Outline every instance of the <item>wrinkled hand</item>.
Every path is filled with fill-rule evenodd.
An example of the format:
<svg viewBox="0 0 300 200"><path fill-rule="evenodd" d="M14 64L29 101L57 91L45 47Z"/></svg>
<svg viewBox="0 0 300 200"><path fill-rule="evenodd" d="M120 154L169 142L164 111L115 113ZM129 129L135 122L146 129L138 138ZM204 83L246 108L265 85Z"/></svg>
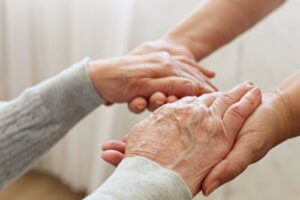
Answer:
<svg viewBox="0 0 300 200"><path fill-rule="evenodd" d="M154 41L144 43L137 47L130 55L143 55L151 53L167 52L175 59L179 61L198 68L201 71L202 75L201 79L203 86L207 88L207 91L212 92L217 90L217 87L211 83L209 79L215 76L214 72L208 70L197 63L193 54L188 48L166 39ZM129 103L128 106L131 111L137 113L144 111L148 107L149 111L153 111L160 106L166 103L171 103L177 101L178 97L173 95L169 96L161 92L156 92L148 99L140 97L136 98Z"/></svg>
<svg viewBox="0 0 300 200"><path fill-rule="evenodd" d="M91 79L97 91L106 102L117 103L128 102L137 97L142 97L148 99L154 92L161 92L167 95L172 95L179 97L198 95L212 91L203 82L203 76L198 66L188 64L174 59L168 53L164 52L163 53L159 53L143 55L129 56L115 59L95 61L90 63L88 69Z"/></svg>
<svg viewBox="0 0 300 200"><path fill-rule="evenodd" d="M291 131L289 125L287 113L284 103L277 93L271 93L263 96L263 100L262 103L246 122L238 135L232 151L226 156L226 158L219 163L209 172L202 185L202 190L205 195L208 195L218 187L227 182L233 179L243 172L249 165L259 160L265 156L269 150L286 139L292 134L288 133Z"/></svg>
<svg viewBox="0 0 300 200"><path fill-rule="evenodd" d="M117 165L123 157L142 156L147 158L159 164L163 167L170 169L178 173L187 184L193 195L198 192L203 179L212 168L228 154L234 143L236 135L249 115L254 111L261 101L260 89L249 83L244 83L225 93L215 93L203 95L200 97L186 97L174 103L163 106L153 113L150 117L134 126L129 133L126 143L117 141L111 141L103 145L103 151L102 158L111 163Z"/></svg>

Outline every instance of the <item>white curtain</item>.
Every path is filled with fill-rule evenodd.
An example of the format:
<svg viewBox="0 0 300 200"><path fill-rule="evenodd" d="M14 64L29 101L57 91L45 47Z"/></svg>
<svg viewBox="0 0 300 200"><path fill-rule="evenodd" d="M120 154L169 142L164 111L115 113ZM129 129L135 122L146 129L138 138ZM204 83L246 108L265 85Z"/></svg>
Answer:
<svg viewBox="0 0 300 200"><path fill-rule="evenodd" d="M1 0L0 5L0 94L1 100L10 99L18 95L25 88L55 74L86 56L97 59L123 55L143 41L156 39L173 26L197 5L200 0L183 1L179 0L84 0ZM204 65L217 71L216 83L223 89L228 89L238 82L247 79L252 80L259 85L266 91L282 79L300 68L300 26L299 1L291 0L284 8L251 31L204 61ZM85 190L89 192L96 188L112 172L112 168L100 160L100 148L102 143L108 139L120 139L130 128L134 124L148 114L136 115L129 113L125 105L118 105L110 108L102 107L89 116L78 125L37 164L36 168L55 175L76 190ZM217 191L211 198L224 200L231 199L282 199L288 197L292 199L299 197L300 176L298 172L300 165L300 160L298 155L300 151L298 139L283 145L274 151L265 159L257 165L251 168L237 180Z"/></svg>

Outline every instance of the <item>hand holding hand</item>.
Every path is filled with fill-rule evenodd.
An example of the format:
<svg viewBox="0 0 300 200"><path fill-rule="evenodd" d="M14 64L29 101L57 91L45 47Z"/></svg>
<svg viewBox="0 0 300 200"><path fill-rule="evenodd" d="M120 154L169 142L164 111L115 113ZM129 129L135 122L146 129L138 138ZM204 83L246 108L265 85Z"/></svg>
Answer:
<svg viewBox="0 0 300 200"><path fill-rule="evenodd" d="M262 103L252 115L248 119L239 133L233 148L230 153L209 172L202 184L202 190L204 195L208 195L217 188L233 179L243 172L250 164L254 163L264 157L270 149L285 140L291 136L291 130L286 109L284 103L278 93L273 92L268 94L263 95L263 99Z"/></svg>
<svg viewBox="0 0 300 200"><path fill-rule="evenodd" d="M91 79L96 89L106 102L119 103L128 102L137 97L141 97L147 99L155 92L161 92L166 95L179 97L199 95L203 93L211 92L212 88L203 80L203 76L201 70L198 66L179 61L175 59L165 52L152 54L131 56L109 60L104 60L91 62L88 69L90 74Z"/></svg>
<svg viewBox="0 0 300 200"><path fill-rule="evenodd" d="M123 157L142 156L178 173L186 183L194 195L199 191L203 179L216 164L225 157L231 149L234 143L236 135L249 115L254 111L259 104L261 99L261 94L258 88L248 83L240 85L228 92L207 94L200 97L187 97L172 104L168 104L155 111L150 117L133 127L128 136L127 144L115 141L109 142L103 146L104 152L101 158L117 165L116 158L122 159ZM127 149L124 151L125 145Z"/></svg>
<svg viewBox="0 0 300 200"><path fill-rule="evenodd" d="M130 55L144 55L152 53L158 53L167 52L176 60L189 65L197 67L200 71L202 75L201 78L202 83L206 86L208 92L213 92L217 90L217 87L208 80L215 76L215 73L199 65L196 60L192 52L185 46L174 42L168 39L162 39L160 40L147 42L142 44L135 49ZM132 112L139 113L143 111L147 108L151 111L153 111L160 106L166 103L171 103L176 101L179 97L172 95L168 96L161 92L157 92L151 95L149 99L138 97L134 99L128 104L129 108Z"/></svg>

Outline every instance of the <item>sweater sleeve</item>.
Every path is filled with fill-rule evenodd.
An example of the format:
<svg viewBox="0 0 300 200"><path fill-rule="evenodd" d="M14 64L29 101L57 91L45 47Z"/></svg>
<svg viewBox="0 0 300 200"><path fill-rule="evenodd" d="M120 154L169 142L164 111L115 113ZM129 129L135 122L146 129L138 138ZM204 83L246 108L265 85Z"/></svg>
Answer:
<svg viewBox="0 0 300 200"><path fill-rule="evenodd" d="M191 200L192 196L190 191L180 176L174 172L170 170L164 168L155 163L154 162L142 157L133 157L124 159L112 175L93 193L84 200L156 200Z"/></svg>
<svg viewBox="0 0 300 200"><path fill-rule="evenodd" d="M1 108L1 107L5 106L7 103L2 101L0 101L0 110Z"/></svg>
<svg viewBox="0 0 300 200"><path fill-rule="evenodd" d="M0 105L0 189L19 176L27 169L59 140L79 121L102 103L103 101L99 96L93 86L87 71L87 65L89 60L86 59L67 69L58 75L26 90L18 98Z"/></svg>

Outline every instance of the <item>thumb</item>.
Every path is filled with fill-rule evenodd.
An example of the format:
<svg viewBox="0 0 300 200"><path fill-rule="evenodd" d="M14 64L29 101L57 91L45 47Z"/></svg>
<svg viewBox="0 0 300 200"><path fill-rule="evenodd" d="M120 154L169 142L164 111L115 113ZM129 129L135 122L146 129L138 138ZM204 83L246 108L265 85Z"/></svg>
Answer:
<svg viewBox="0 0 300 200"><path fill-rule="evenodd" d="M248 165L252 164L255 160L251 146L250 146L246 143L236 143L235 147L233 149L224 160L223 160L213 167L211 171L207 175L202 183L202 191L205 196L207 196L210 194L219 187L224 184L232 180L239 175L246 169Z"/></svg>
<svg viewBox="0 0 300 200"><path fill-rule="evenodd" d="M146 84L147 84L147 86L143 92L142 90L142 95L145 96L149 96L155 92L161 91L159 92L161 92L167 96L173 95L177 97L193 96L197 96L206 93L212 92L211 89L207 88L206 86L189 79L181 77L164 77L166 78L152 79L148 80Z"/></svg>

